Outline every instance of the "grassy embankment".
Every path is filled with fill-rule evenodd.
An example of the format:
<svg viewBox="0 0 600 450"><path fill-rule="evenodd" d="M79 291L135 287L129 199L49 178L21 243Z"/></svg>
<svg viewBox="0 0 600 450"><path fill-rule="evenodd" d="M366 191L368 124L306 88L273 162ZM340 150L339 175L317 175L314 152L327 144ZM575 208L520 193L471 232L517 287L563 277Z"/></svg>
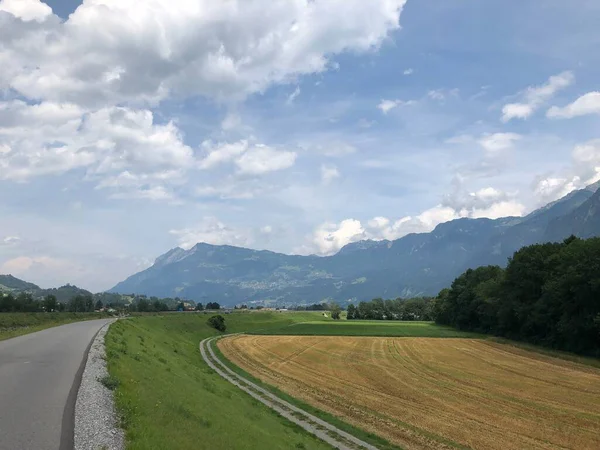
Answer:
<svg viewBox="0 0 600 450"><path fill-rule="evenodd" d="M3 340L57 326L80 321L98 319L107 317L107 314L95 313L74 313L62 312L60 313L0 313L0 341Z"/></svg>
<svg viewBox="0 0 600 450"><path fill-rule="evenodd" d="M197 347L203 338L219 334L205 324L209 315L185 313L138 317L120 321L111 326L106 339L108 364L111 377L119 381L115 394L117 407L122 415L122 424L126 431L128 449L241 449L326 449L330 447L290 423L220 377L204 363ZM298 321L318 320L320 315L312 313L240 313L225 316L229 333L285 326Z"/></svg>

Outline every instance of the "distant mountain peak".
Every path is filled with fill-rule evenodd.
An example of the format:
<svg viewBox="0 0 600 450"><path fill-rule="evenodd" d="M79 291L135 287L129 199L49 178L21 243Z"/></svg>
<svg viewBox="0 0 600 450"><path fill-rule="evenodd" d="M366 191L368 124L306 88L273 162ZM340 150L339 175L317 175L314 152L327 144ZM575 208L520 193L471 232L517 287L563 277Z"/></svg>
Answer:
<svg viewBox="0 0 600 450"><path fill-rule="evenodd" d="M586 190L594 192L597 192L600 188L600 180L596 182L587 186L585 189Z"/></svg>
<svg viewBox="0 0 600 450"><path fill-rule="evenodd" d="M154 265L157 266L166 265L176 261L184 257L187 251L180 247L177 247L170 250L166 253L156 258Z"/></svg>

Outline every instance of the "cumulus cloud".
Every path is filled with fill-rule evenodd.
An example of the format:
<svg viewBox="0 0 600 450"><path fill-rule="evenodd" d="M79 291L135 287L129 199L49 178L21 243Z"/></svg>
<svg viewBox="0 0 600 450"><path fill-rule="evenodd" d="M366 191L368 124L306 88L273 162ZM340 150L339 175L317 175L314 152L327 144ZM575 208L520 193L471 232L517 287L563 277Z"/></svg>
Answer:
<svg viewBox="0 0 600 450"><path fill-rule="evenodd" d="M600 138L575 146L572 151L572 161L571 166L559 174L555 174L538 178L535 183L534 192L538 199L540 204L544 204L561 198L574 190L581 189L600 181Z"/></svg>
<svg viewBox="0 0 600 450"><path fill-rule="evenodd" d="M52 15L52 9L47 5L38 0L3 0L0 4L0 12L3 11L9 13L15 17L27 22L34 20L39 22L43 21L48 17Z"/></svg>
<svg viewBox="0 0 600 450"><path fill-rule="evenodd" d="M0 27L2 31L0 89L21 100L0 101L0 179L26 181L37 176L58 175L79 169L85 179L98 181L100 188L116 189L110 196L117 198L172 199L170 185L177 182L156 177L156 171L179 170L178 176L196 168L210 168L231 161L240 175L259 175L293 166L296 153L242 141L216 148L199 162L174 121L157 120L149 107L172 97L183 98L200 95L231 105L275 84L292 84L303 75L322 72L336 66L333 57L344 52L365 52L376 50L389 33L399 28L399 19L405 0L377 0L369 4L367 15L362 1L325 0L317 2L299 0L273 3L265 0L232 0L224 2L177 0L85 0L65 21L53 14L49 6L38 0L0 0ZM230 113L220 124L224 131L239 128L241 121L237 113ZM341 8L346 13L341 17L337 13ZM298 87L291 100L300 93Z"/></svg>
<svg viewBox="0 0 600 450"><path fill-rule="evenodd" d="M366 239L366 233L360 221L353 219L346 219L339 223L325 223L319 226L314 232L312 238L312 246L320 255L330 255L335 253L344 246L350 243Z"/></svg>
<svg viewBox="0 0 600 450"><path fill-rule="evenodd" d="M324 184L328 184L341 176L339 171L337 167L332 165L321 165L321 180Z"/></svg>
<svg viewBox="0 0 600 450"><path fill-rule="evenodd" d="M414 72L415 71L411 68L407 68L409 69L404 70L403 75L408 76L413 74Z"/></svg>
<svg viewBox="0 0 600 450"><path fill-rule="evenodd" d="M122 188L128 186L139 186L149 182L158 183L151 189L131 194L139 198L167 198L163 184L173 182L194 163L193 150L183 143L180 132L174 123L156 124L152 111L118 107L103 108L93 112L86 112L76 105L45 102L31 105L19 100L0 102L0 140L3 144L3 150L0 154L0 179L23 181L42 175L58 175L77 169L83 170L86 179L98 182L98 188Z"/></svg>
<svg viewBox="0 0 600 450"><path fill-rule="evenodd" d="M391 110L404 105L408 106L413 104L413 102L411 101L406 101L406 102L398 99L394 100L387 100L383 99L378 105L377 108L381 110L383 114L387 114Z"/></svg>
<svg viewBox="0 0 600 450"><path fill-rule="evenodd" d="M562 108L555 106L549 109L547 113L547 117L557 119L567 119L590 114L600 114L600 92L590 92L580 97L572 103Z"/></svg>
<svg viewBox="0 0 600 450"><path fill-rule="evenodd" d="M575 81L574 73L567 71L551 77L543 85L527 88L522 95L523 101L516 103L507 104L503 107L502 114L503 112L502 121L507 122L513 119L527 119L537 110L541 107L559 91L571 85Z"/></svg>
<svg viewBox="0 0 600 450"><path fill-rule="evenodd" d="M173 229L169 233L177 237L179 246L185 249L189 249L198 243L206 243L216 245L249 246L253 241L252 230L246 229L238 229L225 224L215 217L205 217L203 221L196 226L182 229Z"/></svg>
<svg viewBox="0 0 600 450"><path fill-rule="evenodd" d="M445 197L442 203L415 216L407 216L394 220L386 217L378 216L363 223L356 219L347 219L337 223L327 222L316 228L310 238L310 243L307 247L307 252L315 252L322 255L330 255L335 253L347 244L367 239L378 240L395 240L411 233L417 233L430 232L439 224L460 218L487 218L496 219L501 217L522 216L526 210L525 206L516 200L516 193L510 194L490 187L486 187L473 192L458 192L453 195Z"/></svg>
<svg viewBox="0 0 600 450"><path fill-rule="evenodd" d="M262 91L273 83L287 83L301 75L322 72L332 66L331 56L347 51L365 52L377 48L390 32L399 28L399 19L405 0L378 0L369 3L367 15L365 3L359 0L326 0L317 2L298 0L273 3L265 0L233 0L224 2L177 0L85 0L64 23L51 14L47 6L36 0L2 0L2 10L9 12L0 19L8 35L19 35L19 39L3 41L0 60L11 64L6 67L11 76L5 83L26 97L90 104L114 104L126 101L158 101L172 94L199 95L221 99L240 99L250 94ZM36 27L17 19L34 20Z"/></svg>
<svg viewBox="0 0 600 450"><path fill-rule="evenodd" d="M297 155L295 152L287 151L279 151L271 147L265 145L257 144L249 149L234 161L240 174L256 175L260 175L272 172L286 169L294 165Z"/></svg>
<svg viewBox="0 0 600 450"><path fill-rule="evenodd" d="M522 138L522 136L518 134L514 133L495 133L485 135L479 139L478 143L482 146L485 151L490 154L495 154L504 150L511 149L514 145L514 143Z"/></svg>

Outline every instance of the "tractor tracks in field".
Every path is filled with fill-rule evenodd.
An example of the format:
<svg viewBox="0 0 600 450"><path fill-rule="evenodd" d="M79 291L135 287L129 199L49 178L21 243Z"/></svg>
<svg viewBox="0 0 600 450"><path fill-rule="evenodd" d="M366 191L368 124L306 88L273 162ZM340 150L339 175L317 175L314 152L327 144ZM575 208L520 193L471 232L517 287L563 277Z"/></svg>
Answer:
<svg viewBox="0 0 600 450"><path fill-rule="evenodd" d="M330 445L334 448L342 450L379 450L374 446L361 440L352 435L284 400L272 393L233 371L218 358L212 347L212 343L221 337L211 337L200 342L199 346L202 357L209 366L222 377L277 413Z"/></svg>

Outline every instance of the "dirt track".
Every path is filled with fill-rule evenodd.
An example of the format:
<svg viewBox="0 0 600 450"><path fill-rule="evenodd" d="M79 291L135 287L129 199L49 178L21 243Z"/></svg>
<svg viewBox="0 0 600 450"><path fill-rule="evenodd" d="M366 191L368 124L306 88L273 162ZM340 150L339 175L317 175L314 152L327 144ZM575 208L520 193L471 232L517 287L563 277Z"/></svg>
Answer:
<svg viewBox="0 0 600 450"><path fill-rule="evenodd" d="M328 443L334 448L341 450L378 450L377 448L353 436L291 404L273 394L229 369L215 354L210 344L216 338L207 338L199 344L201 354L206 363L221 376L279 414L320 439Z"/></svg>
<svg viewBox="0 0 600 450"><path fill-rule="evenodd" d="M452 445L486 449L549 448L600 449L600 370L481 340L457 339L276 336L235 336L219 341L218 346L227 358L258 378L294 396L363 428L376 433L406 448L443 448Z"/></svg>

